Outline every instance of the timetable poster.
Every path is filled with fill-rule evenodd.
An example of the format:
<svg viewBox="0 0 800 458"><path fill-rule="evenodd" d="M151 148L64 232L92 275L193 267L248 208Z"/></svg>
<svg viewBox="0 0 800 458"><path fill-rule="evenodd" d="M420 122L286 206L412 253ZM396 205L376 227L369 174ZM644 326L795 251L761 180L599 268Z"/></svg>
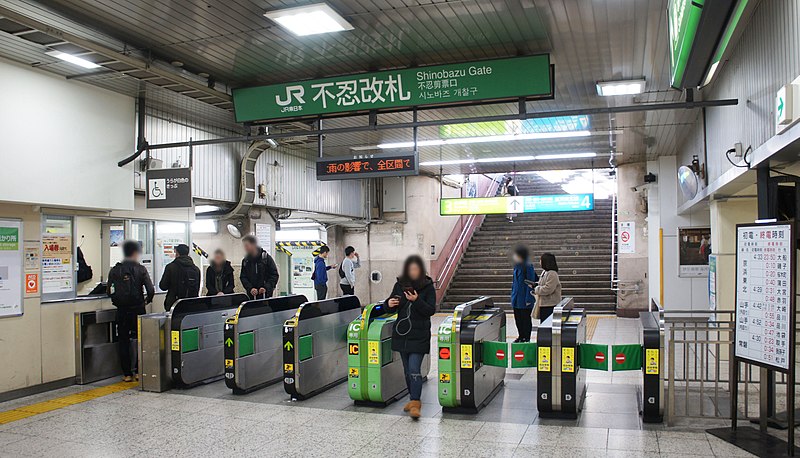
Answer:
<svg viewBox="0 0 800 458"><path fill-rule="evenodd" d="M793 339L790 331L793 325L794 302L793 297L793 257L792 226L787 224L737 226L737 237L736 276L737 280L736 307L735 356L747 361L785 371L791 366L790 349Z"/></svg>

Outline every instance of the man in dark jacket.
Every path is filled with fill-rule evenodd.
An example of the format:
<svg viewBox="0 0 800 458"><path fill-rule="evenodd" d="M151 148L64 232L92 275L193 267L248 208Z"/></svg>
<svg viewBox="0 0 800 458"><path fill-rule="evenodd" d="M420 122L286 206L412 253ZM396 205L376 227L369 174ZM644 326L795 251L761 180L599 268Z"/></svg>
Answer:
<svg viewBox="0 0 800 458"><path fill-rule="evenodd" d="M176 258L166 266L159 284L160 289L167 292L164 304L166 310L169 311L174 303L179 299L195 297L199 297L200 281L200 271L189 255L190 248L185 244L180 244L175 247Z"/></svg>
<svg viewBox="0 0 800 458"><path fill-rule="evenodd" d="M227 294L232 294L234 291L234 270L229 261L225 258L225 254L220 248L214 251L213 258L206 272L206 280L207 296L211 296Z"/></svg>
<svg viewBox="0 0 800 458"><path fill-rule="evenodd" d="M152 302L155 291L148 271L139 261L141 254L141 247L138 242L129 240L123 243L122 247L124 260L113 267L108 274L107 293L111 298L113 305L117 308L116 321L118 332L118 351L123 373L123 381L128 382L133 381L135 366L132 370L131 363L130 339L137 338L137 327L138 316L146 313L145 305ZM147 293L143 293L143 288Z"/></svg>
<svg viewBox="0 0 800 458"><path fill-rule="evenodd" d="M246 235L242 240L246 255L242 262L240 277L241 283L252 300L260 297L267 298L272 296L279 280L279 274L277 266L271 255L259 246L256 238L251 235Z"/></svg>

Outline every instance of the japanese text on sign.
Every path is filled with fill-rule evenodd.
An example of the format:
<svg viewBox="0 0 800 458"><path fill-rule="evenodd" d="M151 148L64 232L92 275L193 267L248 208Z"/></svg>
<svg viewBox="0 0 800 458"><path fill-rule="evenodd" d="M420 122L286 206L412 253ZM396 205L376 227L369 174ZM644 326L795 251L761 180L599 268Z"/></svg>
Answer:
<svg viewBox="0 0 800 458"><path fill-rule="evenodd" d="M348 159L339 158L331 159L317 159L317 180L343 179L354 179L387 176L402 176L418 174L417 162L414 154L407 155L382 156Z"/></svg>
<svg viewBox="0 0 800 458"><path fill-rule="evenodd" d="M757 363L788 370L790 363L789 352L792 339L790 335L794 304L792 298L792 231L790 225L770 225L766 226L741 226L737 228L737 265L736 276L737 280L736 301L736 356Z"/></svg>

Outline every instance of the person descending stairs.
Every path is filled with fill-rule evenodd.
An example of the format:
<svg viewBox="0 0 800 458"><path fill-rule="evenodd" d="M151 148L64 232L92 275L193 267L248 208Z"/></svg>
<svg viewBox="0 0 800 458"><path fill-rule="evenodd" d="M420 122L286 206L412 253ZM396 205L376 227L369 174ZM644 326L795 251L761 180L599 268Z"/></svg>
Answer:
<svg viewBox="0 0 800 458"><path fill-rule="evenodd" d="M447 310L482 295L492 296L495 304L510 309L510 291L512 279L512 265L509 260L515 247L522 244L529 248L538 274L541 270L538 260L543 252L553 253L558 260L564 296L574 297L576 305L591 311L615 311L616 295L611 288L612 238L612 199L595 199L594 211L551 213L529 213L516 215L513 225L508 223L506 215L487 215L481 226L474 234L443 300L442 308ZM567 194L560 184L550 182L535 174L517 174L514 180L521 196Z"/></svg>

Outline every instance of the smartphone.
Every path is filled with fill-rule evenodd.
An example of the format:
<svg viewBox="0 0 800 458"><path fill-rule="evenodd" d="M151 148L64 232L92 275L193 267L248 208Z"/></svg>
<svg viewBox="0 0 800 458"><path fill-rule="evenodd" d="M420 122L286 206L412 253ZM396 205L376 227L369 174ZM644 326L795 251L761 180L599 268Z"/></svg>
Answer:
<svg viewBox="0 0 800 458"><path fill-rule="evenodd" d="M415 289L412 287L404 287L403 289L404 293L411 293L415 292Z"/></svg>
<svg viewBox="0 0 800 458"><path fill-rule="evenodd" d="M538 286L538 282L536 282L529 280L524 280L525 283L530 286L535 288L536 287Z"/></svg>

